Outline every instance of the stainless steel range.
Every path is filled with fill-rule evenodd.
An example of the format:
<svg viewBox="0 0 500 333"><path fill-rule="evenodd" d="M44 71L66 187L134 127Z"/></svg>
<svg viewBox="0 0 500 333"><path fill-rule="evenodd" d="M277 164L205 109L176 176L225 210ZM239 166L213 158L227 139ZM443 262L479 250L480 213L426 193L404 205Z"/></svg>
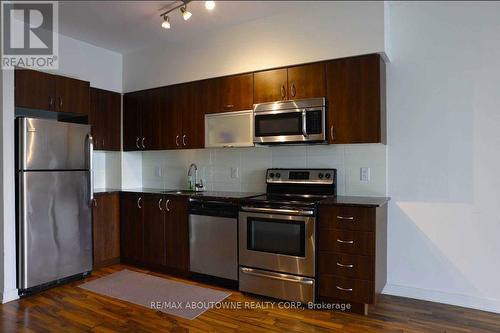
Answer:
<svg viewBox="0 0 500 333"><path fill-rule="evenodd" d="M315 260L317 203L323 199L336 194L336 169L268 169L266 174L267 194L244 200L239 215L239 290L291 301L313 302L315 298L316 272Z"/></svg>

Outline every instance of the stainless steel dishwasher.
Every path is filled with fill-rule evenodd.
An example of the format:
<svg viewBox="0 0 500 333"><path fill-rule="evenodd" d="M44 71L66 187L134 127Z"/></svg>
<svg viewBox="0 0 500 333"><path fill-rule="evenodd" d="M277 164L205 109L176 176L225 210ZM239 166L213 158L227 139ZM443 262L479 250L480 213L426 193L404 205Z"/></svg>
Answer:
<svg viewBox="0 0 500 333"><path fill-rule="evenodd" d="M235 281L238 280L238 234L237 230L238 226L238 206L233 203L196 198L192 198L189 202L189 233L190 255L190 271L194 273L198 273L206 275Z"/></svg>

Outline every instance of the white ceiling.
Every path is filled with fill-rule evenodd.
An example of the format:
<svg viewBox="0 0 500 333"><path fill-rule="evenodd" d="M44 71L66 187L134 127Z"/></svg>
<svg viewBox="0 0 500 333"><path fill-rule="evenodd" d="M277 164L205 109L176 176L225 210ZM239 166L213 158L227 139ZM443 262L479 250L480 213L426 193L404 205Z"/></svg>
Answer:
<svg viewBox="0 0 500 333"><path fill-rule="evenodd" d="M104 48L123 53L161 43L175 42L189 39L210 31L228 28L233 25L267 16L275 15L281 12L296 10L307 5L307 1L216 1L216 8L211 11L205 10L204 1L194 1L188 4L188 10L193 14L189 21L183 21L179 10L172 12L170 16L172 28L168 30L161 28L162 19L160 15L164 9L173 3L173 1L61 1L59 7L59 30L61 34Z"/></svg>

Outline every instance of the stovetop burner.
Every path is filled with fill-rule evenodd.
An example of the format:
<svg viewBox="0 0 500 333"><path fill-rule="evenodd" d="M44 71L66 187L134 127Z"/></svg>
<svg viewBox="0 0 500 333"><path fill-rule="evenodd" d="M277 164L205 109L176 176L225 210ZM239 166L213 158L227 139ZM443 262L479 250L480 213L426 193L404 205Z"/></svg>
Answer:
<svg viewBox="0 0 500 333"><path fill-rule="evenodd" d="M295 205L304 206L312 206L316 204L320 201L332 196L330 195L314 195L302 194L304 195L296 194L272 194L272 193L246 199L246 202L250 203L283 205L291 206Z"/></svg>

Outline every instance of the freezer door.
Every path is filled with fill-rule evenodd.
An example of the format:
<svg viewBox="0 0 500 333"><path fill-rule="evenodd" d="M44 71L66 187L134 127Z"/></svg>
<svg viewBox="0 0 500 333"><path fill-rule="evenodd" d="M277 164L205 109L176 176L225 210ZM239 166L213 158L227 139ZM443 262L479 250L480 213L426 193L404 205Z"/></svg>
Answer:
<svg viewBox="0 0 500 333"><path fill-rule="evenodd" d="M89 202L89 171L59 171L57 172L19 172L20 196L19 201L20 217L18 226L19 266L19 289L25 289L92 270L92 242L91 209Z"/></svg>
<svg viewBox="0 0 500 333"><path fill-rule="evenodd" d="M81 170L90 168L88 157L89 145L88 139L90 131L90 126L86 125L62 122L52 120L29 118L18 118L18 124L19 146L19 170L67 170L65 169Z"/></svg>

